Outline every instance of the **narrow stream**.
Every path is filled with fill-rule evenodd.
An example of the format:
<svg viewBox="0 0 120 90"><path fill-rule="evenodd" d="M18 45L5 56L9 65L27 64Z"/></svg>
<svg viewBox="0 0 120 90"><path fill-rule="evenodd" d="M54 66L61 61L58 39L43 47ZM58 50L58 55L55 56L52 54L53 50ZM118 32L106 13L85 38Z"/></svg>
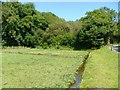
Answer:
<svg viewBox="0 0 120 90"><path fill-rule="evenodd" d="M72 90L72 88L79 88L80 84L82 80L82 76L84 72L85 66L86 63L89 56L90 52L84 57L83 63L82 63L77 71L78 72L76 76L76 80L74 84L72 85L71 86L69 90Z"/></svg>

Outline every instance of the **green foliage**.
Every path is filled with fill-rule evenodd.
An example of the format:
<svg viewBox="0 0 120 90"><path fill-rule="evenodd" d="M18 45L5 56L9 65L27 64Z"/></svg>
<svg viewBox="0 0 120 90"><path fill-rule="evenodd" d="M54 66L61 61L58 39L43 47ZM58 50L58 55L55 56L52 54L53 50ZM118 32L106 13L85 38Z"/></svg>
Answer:
<svg viewBox="0 0 120 90"><path fill-rule="evenodd" d="M116 23L113 22L108 13L105 12L101 10L93 10L95 11L87 12L86 15L88 15L84 18L82 18L82 20L84 23L80 29L79 33L77 35L77 41L76 41L78 44L79 45L82 47L90 48L93 47L99 47L103 45L106 45L107 44L109 39L113 36L114 31L118 30L117 29L117 27Z"/></svg>
<svg viewBox="0 0 120 90"><path fill-rule="evenodd" d="M49 24L53 24L63 22L65 22L65 20L60 18L54 14L50 12L42 12L41 15L46 19Z"/></svg>
<svg viewBox="0 0 120 90"><path fill-rule="evenodd" d="M22 4L18 2L3 2L3 16L2 14L3 20L3 24L2 22L3 30L2 35L3 39L2 37L4 43L3 43L4 45L13 46L22 45L27 46L34 47L39 44L40 44L42 36L43 36L43 32L47 27L48 26L47 22L41 14L35 10L34 5L32 3Z"/></svg>
<svg viewBox="0 0 120 90"><path fill-rule="evenodd" d="M89 12L86 13L87 16L82 18L79 20L66 22L65 20L60 18L54 14L50 12L40 12L36 10L33 3L30 3L22 4L19 2L2 2L2 28L2 45L7 46L22 46L35 47L40 46L44 48L48 48L55 47L59 49L62 45L64 48L64 46L73 48L77 49L86 47L87 48L95 47L99 47L104 44L105 46L110 38L111 41L115 40L112 38L116 37L118 37L120 36L116 34L117 30L117 25L116 18L117 14L114 10L110 10L110 9L105 7Z"/></svg>
<svg viewBox="0 0 120 90"><path fill-rule="evenodd" d="M106 7L103 7L99 9L107 13L111 19L113 21L117 21L118 17L118 15L116 11L112 9Z"/></svg>

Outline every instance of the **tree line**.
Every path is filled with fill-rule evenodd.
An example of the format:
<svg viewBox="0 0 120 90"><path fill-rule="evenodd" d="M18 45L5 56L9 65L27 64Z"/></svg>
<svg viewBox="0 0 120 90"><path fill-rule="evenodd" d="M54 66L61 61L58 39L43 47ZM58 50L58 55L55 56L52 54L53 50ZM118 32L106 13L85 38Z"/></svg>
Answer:
<svg viewBox="0 0 120 90"><path fill-rule="evenodd" d="M120 25L118 22L118 17L117 19L118 14L112 9L106 8L108 7L103 7L99 9L96 9L92 11L86 12L86 16L79 19L80 20L72 21L66 21L63 19L50 12L41 12L36 10L34 5L33 3L29 3L23 4L19 2L2 2L2 45L5 46L23 46L32 47L34 48L39 46L40 47L46 48L55 47L59 49L59 48L63 46L72 48L77 49L87 48L98 47L98 48L104 45L107 45L109 41L110 42L113 43L114 41L118 42L119 40L120 34L118 34L118 28Z"/></svg>

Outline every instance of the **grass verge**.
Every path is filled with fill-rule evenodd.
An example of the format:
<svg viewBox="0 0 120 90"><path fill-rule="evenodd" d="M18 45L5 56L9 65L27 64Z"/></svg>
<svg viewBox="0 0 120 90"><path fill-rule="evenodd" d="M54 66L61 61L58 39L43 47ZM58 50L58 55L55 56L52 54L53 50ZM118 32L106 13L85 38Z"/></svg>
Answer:
<svg viewBox="0 0 120 90"><path fill-rule="evenodd" d="M80 88L118 88L118 53L114 51L111 51L107 45L106 47L100 48L102 49L92 51L86 65L85 66L85 70L82 78L82 82L80 86Z"/></svg>

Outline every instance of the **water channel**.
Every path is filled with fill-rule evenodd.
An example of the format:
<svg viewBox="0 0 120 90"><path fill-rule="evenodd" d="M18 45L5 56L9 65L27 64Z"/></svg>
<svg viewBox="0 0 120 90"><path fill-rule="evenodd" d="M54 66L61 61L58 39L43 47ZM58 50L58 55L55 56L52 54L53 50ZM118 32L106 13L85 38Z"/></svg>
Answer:
<svg viewBox="0 0 120 90"><path fill-rule="evenodd" d="M82 63L77 71L76 79L73 85L72 84L69 90L72 90L74 88L79 88L80 84L82 80L82 76L84 72L85 66L86 63L89 56L90 52L84 57L83 63Z"/></svg>

